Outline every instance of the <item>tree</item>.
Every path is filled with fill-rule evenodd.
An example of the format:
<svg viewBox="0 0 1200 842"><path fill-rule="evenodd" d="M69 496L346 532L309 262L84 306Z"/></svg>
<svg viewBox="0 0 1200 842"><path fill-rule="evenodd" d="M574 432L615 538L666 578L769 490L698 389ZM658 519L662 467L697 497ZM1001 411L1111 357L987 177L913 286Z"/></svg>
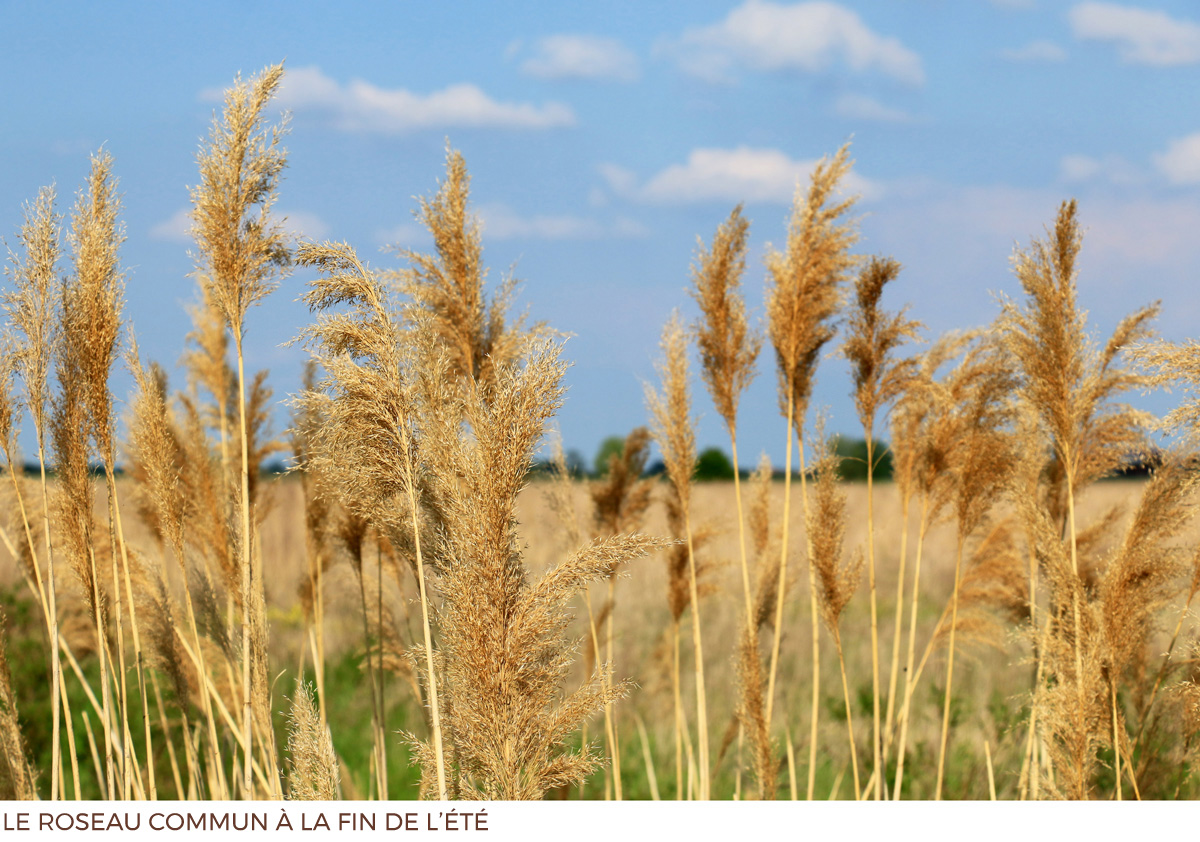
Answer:
<svg viewBox="0 0 1200 842"><path fill-rule="evenodd" d="M867 442L863 439L838 436L836 446L836 453L841 459L839 474L842 479L852 481L865 481L867 474ZM875 464L873 478L877 480L890 480L892 475L892 455L885 442L874 440L874 458Z"/></svg>
<svg viewBox="0 0 1200 842"><path fill-rule="evenodd" d="M701 452L697 459L695 475L695 479L699 481L724 480L732 480L735 475L735 469L730 459L724 451L717 447L710 447Z"/></svg>
<svg viewBox="0 0 1200 842"><path fill-rule="evenodd" d="M601 443L594 460L593 474L597 477L606 476L609 470L611 457L615 456L619 457L623 454L625 440L624 436L609 436Z"/></svg>

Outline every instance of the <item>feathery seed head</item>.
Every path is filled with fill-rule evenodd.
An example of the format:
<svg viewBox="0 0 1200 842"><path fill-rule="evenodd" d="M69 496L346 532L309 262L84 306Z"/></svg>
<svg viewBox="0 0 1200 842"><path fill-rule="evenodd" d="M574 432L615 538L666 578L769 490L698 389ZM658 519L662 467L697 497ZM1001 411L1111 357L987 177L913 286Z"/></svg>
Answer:
<svg viewBox="0 0 1200 842"><path fill-rule="evenodd" d="M72 218L69 238L73 251L74 274L70 282L64 286L62 301L62 342L74 346L73 356L77 363L82 399L87 413L89 430L106 465L111 466L115 457L114 422L108 378L119 352L124 286L124 277L119 264L118 251L125 238L118 216L120 205L112 172L112 158L105 150L94 156L86 190L80 192Z"/></svg>
<svg viewBox="0 0 1200 842"><path fill-rule="evenodd" d="M838 468L841 460L836 451L836 439L829 439L825 444L825 452L814 467L817 479L815 504L809 512L808 532L811 536L811 562L815 570L822 616L834 638L840 637L839 618L859 585L865 560L860 550L849 563L843 561L843 542L846 524L845 517L846 495L838 480ZM823 440L823 431L818 429L818 440Z"/></svg>
<svg viewBox="0 0 1200 842"><path fill-rule="evenodd" d="M744 301L740 288L741 277L744 271L748 223L741 215L742 208L740 204L718 229L709 250L700 242L696 264L692 268L694 286L690 292L701 308L702 316L694 328L702 362L702 376L719 413L731 434L736 427L737 408L741 395L755 376L754 365L761 346L762 337L748 329Z"/></svg>
<svg viewBox="0 0 1200 842"><path fill-rule="evenodd" d="M600 535L613 535L639 531L650 503L650 496L654 480L643 476L649 456L650 432L644 427L637 427L626 438L621 453L611 455L607 476L593 484L590 490L594 508L593 521Z"/></svg>
<svg viewBox="0 0 1200 842"><path fill-rule="evenodd" d="M309 800L328 801L337 799L340 775L337 757L327 728L323 726L309 685L297 679L289 717L291 724L288 740L288 749L291 760L288 795L291 800Z"/></svg>
<svg viewBox="0 0 1200 842"><path fill-rule="evenodd" d="M831 203L831 197L851 166L846 145L830 160L822 160L813 171L807 195L797 191L785 254L769 250L766 260L769 272L767 294L768 332L776 354L781 395L781 409L793 403L795 418L803 418L811 391L815 368L821 349L834 335L832 320L842 303L842 285L858 260L848 252L858 237L855 221L844 218L856 201L854 197Z"/></svg>
<svg viewBox="0 0 1200 842"><path fill-rule="evenodd" d="M59 321L57 310L60 302L58 264L61 251L62 216L55 211L55 189L51 186L42 188L34 202L25 207L24 221L18 235L24 253L23 258L9 251L9 265L6 270L16 288L3 296L3 306L15 331L16 353L15 365L24 385L25 401L32 415L39 444L45 439L49 397L49 372L58 341Z"/></svg>
<svg viewBox="0 0 1200 842"><path fill-rule="evenodd" d="M193 233L199 251L201 279L238 343L242 339L246 311L273 290L279 275L290 262L284 231L271 216L279 180L286 165L287 152L280 144L286 129L286 120L274 128L266 128L264 110L275 94L283 75L283 64L267 67L257 76L244 82L239 76L225 94L223 114L214 118L207 143L203 145L197 159L201 183L191 189Z"/></svg>
<svg viewBox="0 0 1200 842"><path fill-rule="evenodd" d="M1123 320L1101 352L1087 332L1086 314L1078 308L1075 264L1082 242L1075 201L1064 202L1046 241L1034 241L1028 251L1018 251L1013 259L1014 270L1028 298L1023 307L1004 298L1001 328L1006 345L1021 369L1021 393L1035 410L1071 488L1076 490L1113 471L1130 454L1144 449L1144 432L1151 418L1114 401L1122 393L1149 385L1151 380L1117 365L1117 359L1128 347L1152 335L1149 323L1158 312L1158 305L1145 307Z"/></svg>
<svg viewBox="0 0 1200 842"><path fill-rule="evenodd" d="M890 258L872 257L861 270L855 284L855 298L849 319L847 335L841 351L851 363L855 387L854 396L860 418L866 430L873 431L876 412L886 408L905 391L908 383L916 374L917 359L895 361L891 359L893 353L905 340L918 338L920 323L907 319L905 309L892 315L881 310L880 302L885 285L898 277L901 264Z"/></svg>
<svg viewBox="0 0 1200 842"><path fill-rule="evenodd" d="M662 394L647 383L645 391L647 403L650 409L652 433L662 453L668 476L686 513L688 506L695 467L696 451L688 381L689 380L686 335L678 312L674 312L664 328L660 345L664 358L657 365L662 383Z"/></svg>

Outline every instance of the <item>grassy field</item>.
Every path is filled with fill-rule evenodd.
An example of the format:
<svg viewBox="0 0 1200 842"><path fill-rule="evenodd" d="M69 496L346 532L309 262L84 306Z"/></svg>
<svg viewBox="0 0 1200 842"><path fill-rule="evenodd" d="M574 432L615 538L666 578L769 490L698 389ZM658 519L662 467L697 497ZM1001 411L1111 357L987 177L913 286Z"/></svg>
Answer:
<svg viewBox="0 0 1200 842"><path fill-rule="evenodd" d="M616 581L614 672L635 684L627 699L614 706L625 798L676 797L669 653L666 567L663 558L649 557L627 565ZM1032 648L1024 630L1009 625L968 648L952 712L955 735L946 783L946 798L989 798L984 742L992 756L998 798L1016 797L1031 695ZM736 530L731 518L733 483L713 482L696 486L697 525L714 530L704 555L712 564L703 601L712 743L724 749L713 787L728 798L750 786L735 734L728 740L738 701L735 647L739 618ZM342 786L345 797L373 797L370 691L363 662L361 607L355 576L349 562L328 570L327 589L325 706L335 747L343 766ZM313 677L299 593L306 574L302 485L294 478L270 481L270 510L262 524L267 599L279 744L286 744L288 699L298 669ZM9 654L25 736L35 768L49 769L46 633L10 555L0 567ZM811 680L807 579L801 573L804 523L798 516L792 526L793 587L786 601L779 718L774 737L781 746L791 733L802 796ZM939 734L943 652L934 657L920 689L910 744L910 797L931 797ZM536 576L552 566L565 552L562 526L547 502L548 482L533 482L518 500L519 533ZM927 534L919 613L920 646L927 640L953 592L953 528L942 522ZM838 685L829 682L822 698L822 749L816 789L819 797L851 798L843 703ZM846 655L862 753L869 742L871 687L869 638L847 638ZM388 733L428 727L407 669L386 680ZM1144 487L1141 481L1112 481L1094 487L1079 508L1086 524L1117 507L1123 526ZM388 741L389 798L412 798L418 795L418 774L406 745L396 737ZM879 542L878 553L882 614L893 615L900 546L891 540ZM411 581L389 593L388 610L414 647L419 641L412 612L417 595ZM877 489L876 523L883 535L900 535L902 515L894 486L887 482ZM583 653L567 686L581 682L589 658L586 598L579 598L570 606L575 619L569 632ZM847 547L864 542L865 484L849 486ZM612 798L611 765L581 788L561 788L550 797ZM143 526L128 530L130 544L149 557L162 551ZM846 611L845 623L862 628L868 621L866 602L859 593ZM663 508L657 501L649 508L645 529L651 533L668 531ZM828 635L821 636L825 669L836 669L836 654ZM780 798L791 798L785 750L781 750ZM603 717L593 717L586 728L589 740L603 740ZM590 501L585 483L574 489L579 512L587 512ZM86 698L77 686L74 693L81 735ZM777 480L771 490L771 509L781 510L783 487ZM83 659L84 671L95 680L95 657ZM598 587L591 598L598 610L608 592ZM891 652L891 628L881 638L882 649ZM94 786L90 759L85 754L83 769ZM1180 795L1195 796L1195 783L1186 784ZM38 783L43 797L49 792L44 775ZM665 494L665 481L655 489L655 497ZM910 519L910 534L916 535L915 513ZM368 561L367 579L377 574Z"/></svg>

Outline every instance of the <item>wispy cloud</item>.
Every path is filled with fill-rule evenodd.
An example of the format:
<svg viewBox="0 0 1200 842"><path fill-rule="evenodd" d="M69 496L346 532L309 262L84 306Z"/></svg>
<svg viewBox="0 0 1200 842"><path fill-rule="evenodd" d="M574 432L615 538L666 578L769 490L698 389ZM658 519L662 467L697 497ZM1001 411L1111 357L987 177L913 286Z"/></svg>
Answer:
<svg viewBox="0 0 1200 842"><path fill-rule="evenodd" d="M1200 132L1169 141L1165 150L1152 156L1152 160L1158 171L1164 175L1170 183L1177 185L1187 185L1200 183Z"/></svg>
<svg viewBox="0 0 1200 842"><path fill-rule="evenodd" d="M1114 44L1122 60L1129 63L1159 66L1185 65L1200 62L1200 25L1194 22L1172 17L1164 12L1104 2L1083 2L1072 7L1068 17L1073 34L1078 39L1104 42Z"/></svg>
<svg viewBox="0 0 1200 842"><path fill-rule="evenodd" d="M926 80L920 57L895 38L882 35L870 29L857 13L839 4L831 2L774 3L767 0L746 0L730 12L723 21L712 25L687 29L677 40L662 43L660 50L673 57L684 71L712 81L727 80L738 67L763 71L797 70L807 72L824 71L836 65L843 65L856 72L879 72L909 84L920 85Z"/></svg>
<svg viewBox="0 0 1200 842"><path fill-rule="evenodd" d="M901 207L889 201L872 218L876 247L894 253L922 275L922 298L929 325L941 328L993 318L995 291L1019 294L1019 285L1005 266L1015 244L1024 250L1033 238L1044 239L1062 199L1060 190L1002 185L932 186L924 194L905 195ZM1161 296L1176 302L1163 318L1163 329L1187 330L1197 312L1188 295L1179 293L1200 257L1200 207L1186 197L1162 198L1143 191L1124 191L1119 195L1092 194L1080 196L1080 219L1085 233L1080 262L1080 296L1095 316L1112 324L1132 307ZM964 285L963 278L977 279Z"/></svg>
<svg viewBox="0 0 1200 842"><path fill-rule="evenodd" d="M1079 154L1071 154L1063 157L1060 161L1060 176L1063 181L1076 184L1101 182L1124 187L1143 185L1147 178L1141 169L1118 155L1108 155L1097 157Z"/></svg>
<svg viewBox="0 0 1200 842"><path fill-rule="evenodd" d="M818 162L814 160L796 160L779 150L740 146L733 149L699 148L691 151L685 163L671 165L643 182L629 171L614 165L602 166L601 173L615 193L642 202L668 204L700 203L713 201L791 203L798 183L807 179ZM853 172L845 180L846 191L872 198L882 193L878 185Z"/></svg>
<svg viewBox="0 0 1200 842"><path fill-rule="evenodd" d="M1056 63L1066 61L1067 53L1065 49L1059 45L1045 40L1037 40L1018 48L1006 49L1000 52L1001 57L1011 61L1025 63Z"/></svg>
<svg viewBox="0 0 1200 842"><path fill-rule="evenodd" d="M430 129L469 128L545 129L574 125L576 116L566 104L554 102L539 104L496 101L472 83L455 84L423 95L401 88L387 89L356 79L344 84L326 75L316 66L289 69L283 80L278 98L281 105L296 112L310 112L325 115L337 129L349 132L403 134ZM220 92L205 91L204 98L220 97Z"/></svg>
<svg viewBox="0 0 1200 842"><path fill-rule="evenodd" d="M641 224L622 216L611 222L602 222L596 219L568 214L557 215L539 214L525 216L503 204L492 204L479 207L478 214L481 220L483 237L494 240L593 240L615 238L632 238L645 236L648 232Z"/></svg>
<svg viewBox="0 0 1200 842"><path fill-rule="evenodd" d="M272 216L280 222L284 230L291 239L322 239L329 234L329 226L318 215L310 212L276 210ZM192 226L191 209L182 207L169 217L151 227L149 234L152 239L177 243L190 243L192 239Z"/></svg>
<svg viewBox="0 0 1200 842"><path fill-rule="evenodd" d="M294 211L288 212L280 211L277 215L281 217L284 230L294 239L301 239L320 240L328 236L330 229L326 222L316 214L302 211Z"/></svg>
<svg viewBox="0 0 1200 842"><path fill-rule="evenodd" d="M520 64L521 72L532 77L547 79L582 79L633 82L639 77L639 65L637 57L619 42L613 39L589 35L556 34L541 39L536 43L533 53Z"/></svg>
<svg viewBox="0 0 1200 842"><path fill-rule="evenodd" d="M870 97L864 95L846 94L838 98L834 108L838 115L849 119L896 123L910 122L912 118L906 111L885 105Z"/></svg>
<svg viewBox="0 0 1200 842"><path fill-rule="evenodd" d="M149 234L152 239L180 243L185 243L191 241L191 218L189 209L180 209L170 217L156 224L150 229Z"/></svg>
<svg viewBox="0 0 1200 842"><path fill-rule="evenodd" d="M551 241L568 241L642 238L648 235L649 229L637 221L621 216L605 220L571 214L539 214L525 215L503 203L492 203L479 206L473 210L480 223L485 242L530 240ZM424 248L431 242L430 234L424 226L414 221L400 224L378 233L376 239L381 243L406 248Z"/></svg>

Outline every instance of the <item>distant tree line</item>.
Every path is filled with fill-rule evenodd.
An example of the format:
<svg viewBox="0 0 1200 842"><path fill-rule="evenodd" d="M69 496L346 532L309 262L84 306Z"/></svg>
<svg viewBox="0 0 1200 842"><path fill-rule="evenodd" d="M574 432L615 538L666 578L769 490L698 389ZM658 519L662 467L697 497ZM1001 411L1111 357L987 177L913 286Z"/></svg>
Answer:
<svg viewBox="0 0 1200 842"><path fill-rule="evenodd" d="M579 479L597 479L606 476L612 459L621 457L625 440L623 436L608 436L600 445L590 466L578 449L566 451L565 462L570 475ZM866 439L840 436L836 440L835 450L841 459L839 473L841 479L851 482L865 481L867 474L867 444ZM726 450L713 446L700 451L697 457L695 479L699 481L731 481L734 477L735 468ZM1124 466L1112 479L1145 479L1162 463L1162 453L1156 449L1144 454L1132 454L1125 459ZM892 477L892 456L886 441L876 439L874 444L875 462L873 478L877 481L890 481ZM531 467L531 474L536 477L554 471L552 460L540 459ZM647 464L645 475L654 476L664 473L664 465L660 459ZM785 471L777 468L774 472L774 479L782 479ZM741 478L748 478L751 472L745 468L741 468Z"/></svg>

